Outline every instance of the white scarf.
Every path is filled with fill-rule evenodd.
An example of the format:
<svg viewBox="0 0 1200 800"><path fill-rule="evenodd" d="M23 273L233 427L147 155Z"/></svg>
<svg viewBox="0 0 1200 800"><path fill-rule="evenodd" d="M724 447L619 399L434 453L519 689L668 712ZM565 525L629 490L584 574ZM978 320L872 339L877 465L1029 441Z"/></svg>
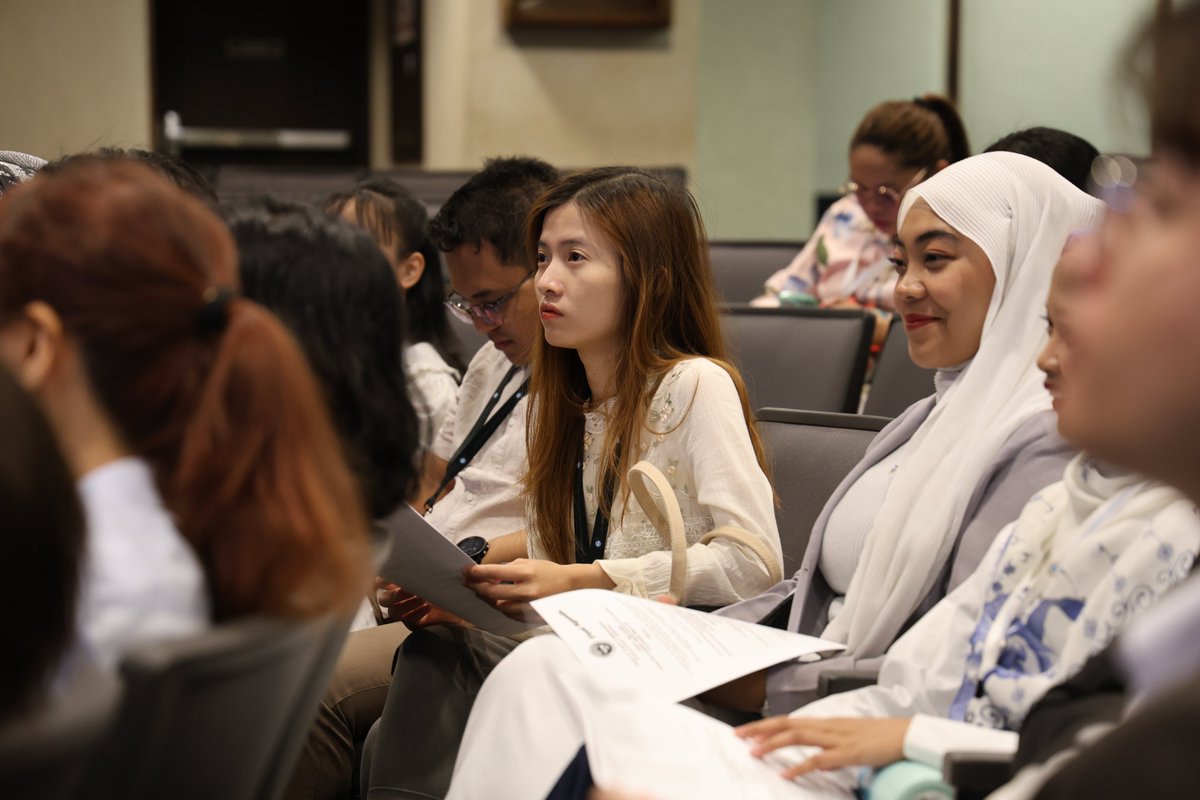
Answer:
<svg viewBox="0 0 1200 800"><path fill-rule="evenodd" d="M1018 729L1030 707L1051 687L1076 673L1084 662L1130 625L1137 613L1154 604L1162 594L1187 577L1200 543L1200 524L1193 504L1175 489L1130 473L1104 477L1090 457L1080 454L1067 467L1063 481L1044 489L1028 503L1020 518L999 536L987 561L995 565L967 659L963 684L950 709L950 717L981 725L1012 730Z"/></svg>
<svg viewBox="0 0 1200 800"><path fill-rule="evenodd" d="M916 199L923 199L943 221L980 246L997 277L977 353L907 444L904 462L897 470L868 537L846 595L844 607L820 636L847 643L849 654L865 657L883 654L939 578L961 528L969 500L987 468L1010 435L1033 416L1051 407L1035 362L1047 336L1042 314L1052 272L1070 233L1099 222L1103 206L1043 164L1025 156L1007 152L982 154L953 164L907 193L898 216L901 225Z"/></svg>

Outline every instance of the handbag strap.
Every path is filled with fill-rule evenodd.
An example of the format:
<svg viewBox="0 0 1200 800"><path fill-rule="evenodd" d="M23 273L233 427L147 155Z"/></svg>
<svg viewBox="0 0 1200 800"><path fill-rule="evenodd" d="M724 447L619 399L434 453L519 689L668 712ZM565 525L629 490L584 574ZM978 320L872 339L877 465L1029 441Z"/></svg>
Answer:
<svg viewBox="0 0 1200 800"><path fill-rule="evenodd" d="M679 604L686 602L688 549L681 509L673 489L661 471L648 461L641 461L631 467L628 477L630 489L644 512L659 534L670 547L672 555L670 582L670 593ZM736 526L723 526L704 535L698 543L706 544L718 538L728 539L749 549L767 569L770 578L769 586L782 581L782 568L769 546L758 537Z"/></svg>

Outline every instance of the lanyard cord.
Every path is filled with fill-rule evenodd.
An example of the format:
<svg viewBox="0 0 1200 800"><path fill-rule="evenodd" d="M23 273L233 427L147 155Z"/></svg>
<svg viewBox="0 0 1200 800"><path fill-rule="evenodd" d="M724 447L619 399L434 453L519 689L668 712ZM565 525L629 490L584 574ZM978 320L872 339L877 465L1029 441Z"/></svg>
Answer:
<svg viewBox="0 0 1200 800"><path fill-rule="evenodd" d="M520 369L516 365L509 369L464 440L449 461L443 478L437 489L425 502L425 513L429 514L443 491L471 461L483 447L520 401L527 394L529 383L527 378L513 395L489 419L489 415L496 406L503 391Z"/></svg>
<svg viewBox="0 0 1200 800"><path fill-rule="evenodd" d="M574 484L574 506L573 521L578 563L590 564L604 557L609 529L609 520L615 488L615 476L610 472L605 481L603 491L604 502L597 507L593 528L590 537L587 525L587 514L583 483L584 448L580 446L581 455L577 462ZM620 452L619 446L615 454L619 462Z"/></svg>

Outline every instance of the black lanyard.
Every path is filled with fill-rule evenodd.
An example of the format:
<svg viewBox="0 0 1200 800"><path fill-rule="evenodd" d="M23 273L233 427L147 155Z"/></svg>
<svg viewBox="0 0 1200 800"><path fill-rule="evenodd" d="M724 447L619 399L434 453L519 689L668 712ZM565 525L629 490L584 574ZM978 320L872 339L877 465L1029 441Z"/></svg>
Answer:
<svg viewBox="0 0 1200 800"><path fill-rule="evenodd" d="M609 529L609 518L605 508L610 511L615 488L615 482L611 473L606 478L603 489L603 503L597 506L596 515L590 537L587 527L587 514L583 483L583 465L585 454L581 446L581 456L577 462L574 486L574 508L573 519L578 563L590 564L604 557ZM619 447L616 456L619 462Z"/></svg>
<svg viewBox="0 0 1200 800"><path fill-rule="evenodd" d="M494 392L467 436L448 462L445 474L437 489L425 502L425 514L429 513L443 491L471 461L487 442L528 391L529 382L527 378L512 396L489 419L489 415L496 406L505 388L521 368L513 365Z"/></svg>

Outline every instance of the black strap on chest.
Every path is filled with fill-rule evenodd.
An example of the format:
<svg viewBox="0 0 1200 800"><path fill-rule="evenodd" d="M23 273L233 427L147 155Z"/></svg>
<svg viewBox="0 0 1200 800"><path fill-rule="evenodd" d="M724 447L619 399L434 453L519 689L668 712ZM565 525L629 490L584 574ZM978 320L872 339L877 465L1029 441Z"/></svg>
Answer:
<svg viewBox="0 0 1200 800"><path fill-rule="evenodd" d="M584 449L581 445L575 473L573 518L577 563L590 564L604 557L609 529L609 515L615 490L615 477L610 473L605 481L603 489L603 502L598 505L592 529L589 534L587 523L587 511L583 480ZM616 457L619 462L620 454L618 446Z"/></svg>
<svg viewBox="0 0 1200 800"><path fill-rule="evenodd" d="M452 456L447 465L446 471L437 489L425 502L425 514L429 513L444 490L471 461L484 446L528 391L529 382L527 378L509 399L496 410L502 392L521 368L513 365L503 378L462 443Z"/></svg>

